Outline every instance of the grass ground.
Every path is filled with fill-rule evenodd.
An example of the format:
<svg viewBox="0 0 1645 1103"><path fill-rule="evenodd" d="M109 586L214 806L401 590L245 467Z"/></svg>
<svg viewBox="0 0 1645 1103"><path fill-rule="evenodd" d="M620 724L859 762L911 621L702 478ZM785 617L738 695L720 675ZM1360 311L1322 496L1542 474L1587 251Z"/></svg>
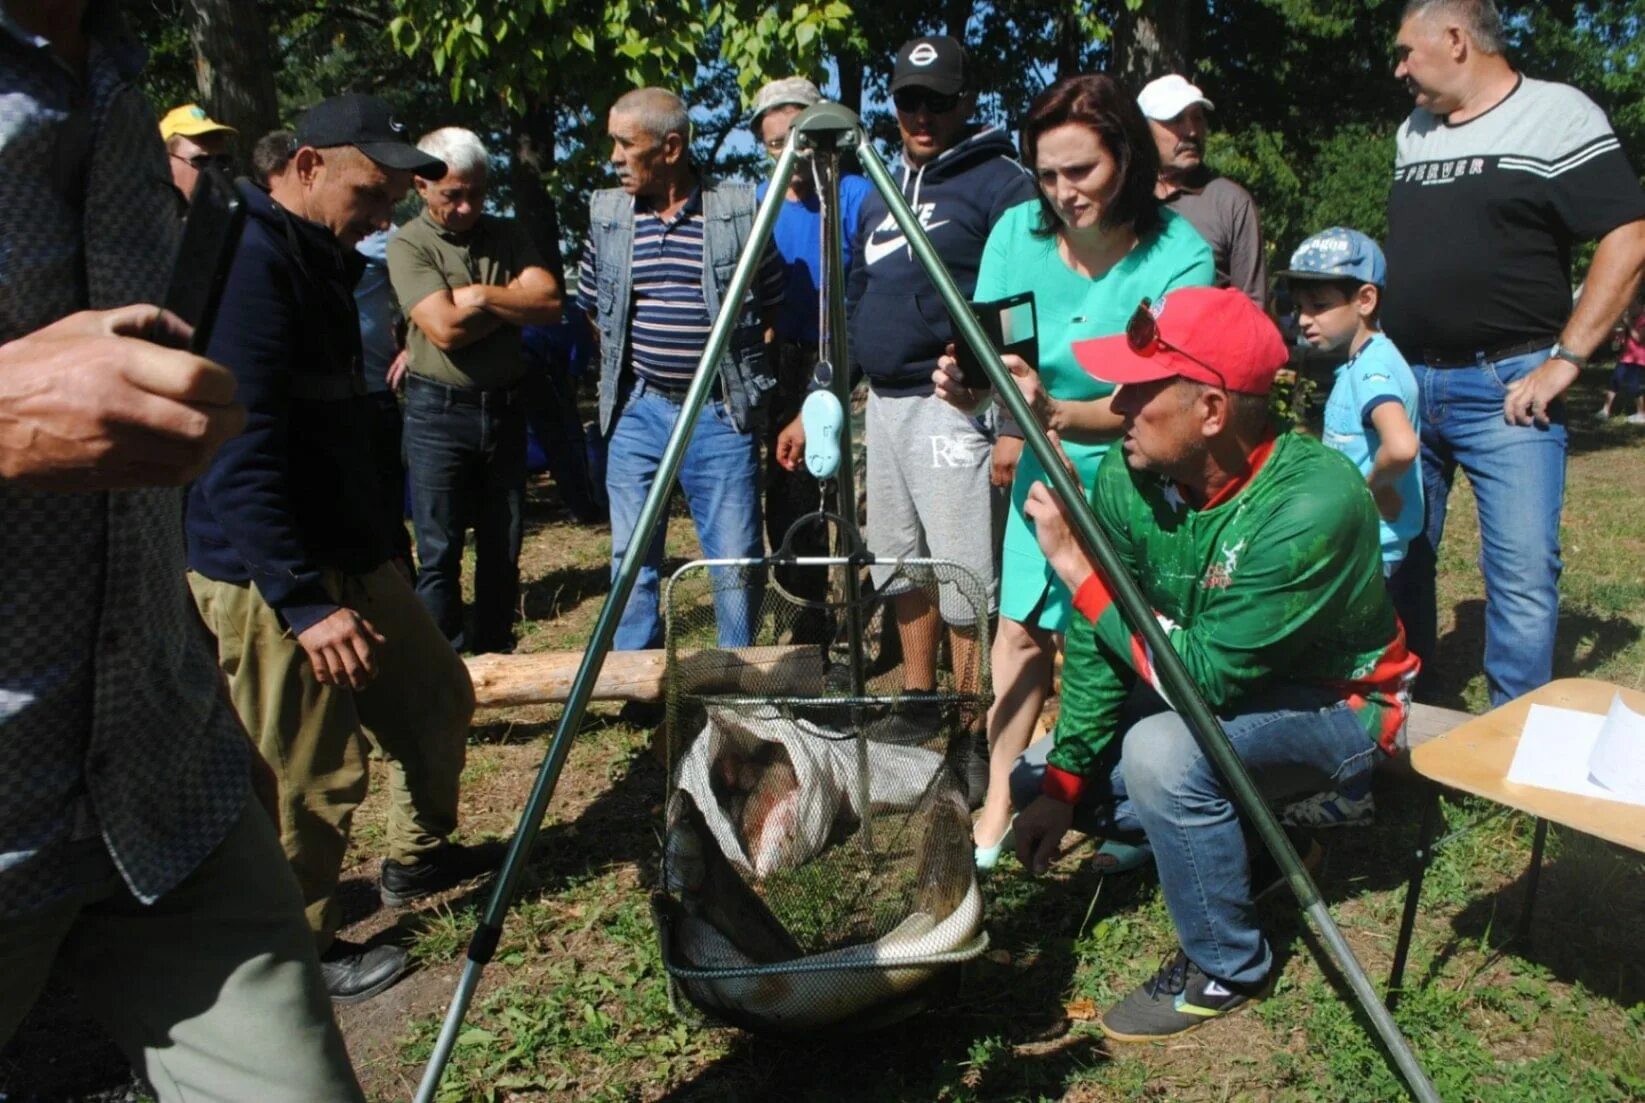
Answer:
<svg viewBox="0 0 1645 1103"><path fill-rule="evenodd" d="M1284 967L1274 996L1254 1010L1166 1044L1114 1047L1096 1030L1095 1013L1150 973L1175 944L1156 884L1147 876L1100 878L1077 850L1045 877L1031 879L1008 857L987 887L992 950L966 972L960 990L923 1015L873 1035L780 1043L696 1023L671 1012L645 896L654 877L664 773L647 750L649 733L618 723L610 706L592 709L571 752L526 879L441 1087L442 1100L1175 1100L1370 1101L1402 1098L1400 1083L1285 893L1262 910ZM1530 821L1466 803L1448 812L1452 837L1440 850L1425 887L1400 1022L1446 1100L1645 1100L1645 859L1579 835L1553 831L1531 938L1514 942L1530 845ZM1594 676L1645 689L1645 512L1638 507L1645 434L1617 422L1574 428L1564 535L1566 567L1557 674ZM421 1074L484 895L469 894L399 917L376 910L373 877L381 798L375 791L359 817L346 885L355 936L405 937L423 967L385 996L339 1014L369 1096L405 1100ZM1408 784L1382 779L1375 827L1340 833L1319 881L1334 915L1374 980L1387 975L1418 804ZM566 522L543 485L534 490L525 567L525 650L583 647L605 589L607 535ZM478 718L465 777L465 834L510 833L558 716L555 708L491 711ZM1459 482L1441 566L1442 639L1434 701L1479 711L1486 700L1479 665L1482 601L1471 495ZM0 1066L0 1094L47 1070L60 1098L89 1098L62 1046L26 1033L24 1055ZM691 551L689 524L676 517L669 534L670 555ZM1598 393L1580 392L1574 408L1592 410Z"/></svg>

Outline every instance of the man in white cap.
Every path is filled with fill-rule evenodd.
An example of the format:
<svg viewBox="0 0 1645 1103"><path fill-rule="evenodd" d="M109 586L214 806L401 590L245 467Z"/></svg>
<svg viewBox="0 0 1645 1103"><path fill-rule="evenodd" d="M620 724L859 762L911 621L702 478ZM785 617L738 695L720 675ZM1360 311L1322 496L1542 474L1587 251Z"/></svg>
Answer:
<svg viewBox="0 0 1645 1103"><path fill-rule="evenodd" d="M1204 145L1208 128L1205 112L1214 106L1199 88L1179 74L1168 74L1145 85L1137 101L1153 132L1159 152L1160 176L1155 194L1192 224L1213 249L1218 286L1233 286L1245 292L1258 306L1266 304L1267 278L1259 214L1252 196L1239 184L1214 172L1204 162Z"/></svg>

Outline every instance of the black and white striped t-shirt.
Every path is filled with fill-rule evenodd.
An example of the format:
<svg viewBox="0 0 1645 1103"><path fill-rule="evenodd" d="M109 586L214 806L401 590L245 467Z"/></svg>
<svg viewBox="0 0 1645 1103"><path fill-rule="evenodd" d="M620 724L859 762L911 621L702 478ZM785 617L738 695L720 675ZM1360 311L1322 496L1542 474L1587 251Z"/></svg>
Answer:
<svg viewBox="0 0 1645 1103"><path fill-rule="evenodd" d="M704 223L700 191L672 219L664 220L641 199L635 202L632 259L632 305L629 335L630 364L640 378L674 387L687 385L695 373L714 320L707 311L703 294ZM768 243L752 293L762 307L774 307L782 302L785 274L777 252ZM591 314L595 311L596 260L591 238L579 268L579 304Z"/></svg>
<svg viewBox="0 0 1645 1103"><path fill-rule="evenodd" d="M1454 127L1419 107L1400 128L1389 206L1388 279L1383 312L1384 328L1412 362L1434 352L1461 357L1543 339L1552 344L1568 319L1572 306L1571 253L1573 242L1598 238L1621 225L1645 217L1645 194L1603 112L1581 92L1567 85L1522 78L1511 94L1485 113Z"/></svg>

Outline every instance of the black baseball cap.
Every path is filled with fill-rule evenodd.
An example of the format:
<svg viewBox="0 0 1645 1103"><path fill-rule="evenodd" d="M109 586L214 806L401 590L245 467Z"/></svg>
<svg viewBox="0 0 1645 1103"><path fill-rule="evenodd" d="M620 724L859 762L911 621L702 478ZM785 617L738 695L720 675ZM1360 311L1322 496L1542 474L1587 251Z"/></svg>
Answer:
<svg viewBox="0 0 1645 1103"><path fill-rule="evenodd" d="M917 37L904 44L897 55L890 87L893 92L907 86L918 86L942 94L954 94L966 90L966 51L959 41L948 35Z"/></svg>
<svg viewBox="0 0 1645 1103"><path fill-rule="evenodd" d="M388 104L377 97L358 93L348 93L329 98L309 108L298 120L296 128L296 145L318 148L352 146L383 168L408 171L426 179L437 180L446 176L447 167L443 161L420 150L406 140L406 126L395 119Z"/></svg>

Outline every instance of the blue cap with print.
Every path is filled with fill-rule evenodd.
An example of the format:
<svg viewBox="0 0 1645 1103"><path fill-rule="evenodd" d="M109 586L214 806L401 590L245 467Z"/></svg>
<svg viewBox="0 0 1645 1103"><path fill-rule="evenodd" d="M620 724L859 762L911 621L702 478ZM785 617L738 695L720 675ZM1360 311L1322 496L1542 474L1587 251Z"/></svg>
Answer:
<svg viewBox="0 0 1645 1103"><path fill-rule="evenodd" d="M1284 278L1295 280L1354 280L1383 288L1386 277L1386 264L1383 252L1375 241L1359 231L1342 227L1333 227L1309 237L1292 254L1289 268L1278 274Z"/></svg>

